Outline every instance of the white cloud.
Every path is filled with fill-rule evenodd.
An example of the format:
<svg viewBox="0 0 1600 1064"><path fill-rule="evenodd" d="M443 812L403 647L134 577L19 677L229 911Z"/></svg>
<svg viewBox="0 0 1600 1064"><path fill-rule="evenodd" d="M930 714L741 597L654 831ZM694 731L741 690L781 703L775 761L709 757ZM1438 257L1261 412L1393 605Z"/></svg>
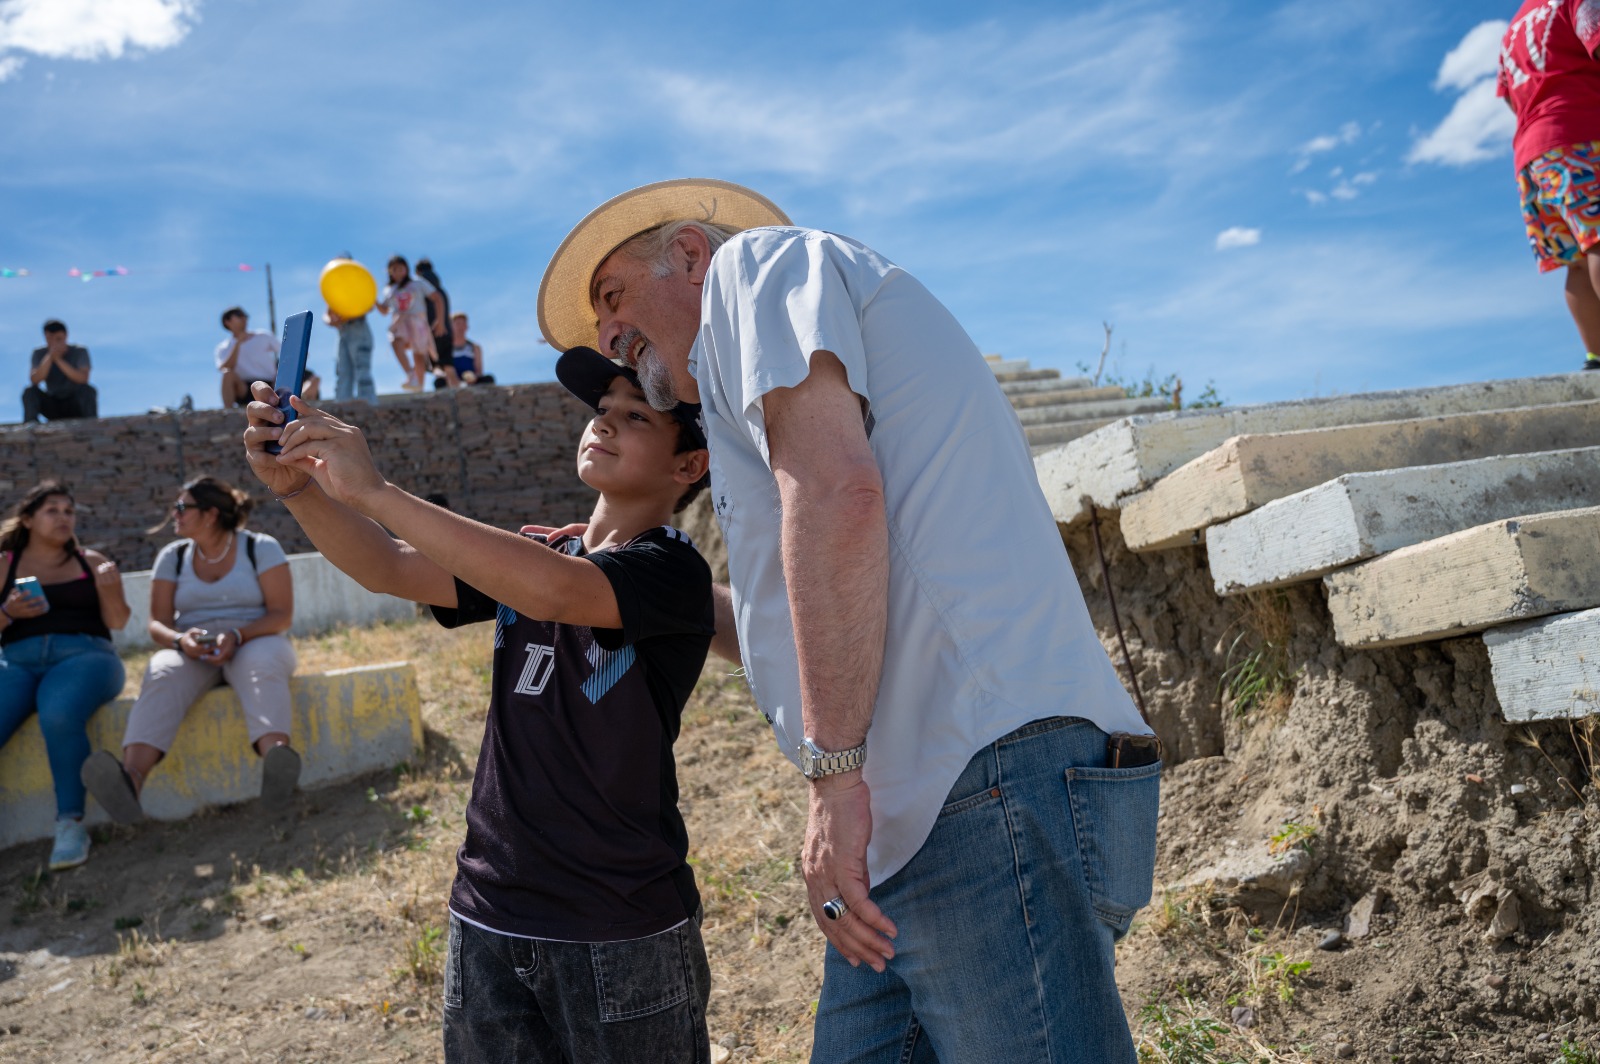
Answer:
<svg viewBox="0 0 1600 1064"><path fill-rule="evenodd" d="M1327 195L1321 191L1315 190L1307 190L1304 194L1309 204L1316 206L1323 204L1327 201Z"/></svg>
<svg viewBox="0 0 1600 1064"><path fill-rule="evenodd" d="M56 59L93 60L121 58L128 50L159 50L177 45L187 34L197 16L200 0L0 0L0 82L16 73L23 61L18 52Z"/></svg>
<svg viewBox="0 0 1600 1064"><path fill-rule="evenodd" d="M1341 182L1331 190L1330 195L1334 198L1343 201L1347 201L1352 200L1360 194L1358 189L1348 182Z"/></svg>
<svg viewBox="0 0 1600 1064"><path fill-rule="evenodd" d="M1215 248L1219 251L1252 246L1259 244L1261 237L1261 230L1257 228L1247 228L1234 226L1224 230L1218 234L1215 240Z"/></svg>
<svg viewBox="0 0 1600 1064"><path fill-rule="evenodd" d="M1299 158L1291 169L1290 174L1300 173L1309 166L1313 156L1331 151L1343 145L1351 144L1360 137L1362 131L1359 122L1349 121L1342 125L1336 133L1318 135L1299 147Z"/></svg>
<svg viewBox="0 0 1600 1064"><path fill-rule="evenodd" d="M1478 24L1443 59L1433 87L1439 91L1455 91L1460 94L1442 123L1416 141L1406 161L1461 166L1496 158L1504 153L1515 131L1515 120L1510 110L1495 94L1499 46L1508 24L1495 19Z"/></svg>
<svg viewBox="0 0 1600 1064"><path fill-rule="evenodd" d="M1435 90L1453 89L1459 91L1466 91L1483 78L1497 74L1499 48L1509 24L1502 20L1490 20L1479 24L1467 33L1454 49L1447 54L1442 62L1434 84Z"/></svg>
<svg viewBox="0 0 1600 1064"><path fill-rule="evenodd" d="M1464 92L1438 127L1418 140L1407 157L1407 161L1461 166L1496 158L1505 152L1515 131L1515 118L1495 93L1494 79L1484 79Z"/></svg>
<svg viewBox="0 0 1600 1064"><path fill-rule="evenodd" d="M1358 186L1369 185L1376 182L1378 175L1373 172L1362 172L1353 176L1350 180L1352 184Z"/></svg>

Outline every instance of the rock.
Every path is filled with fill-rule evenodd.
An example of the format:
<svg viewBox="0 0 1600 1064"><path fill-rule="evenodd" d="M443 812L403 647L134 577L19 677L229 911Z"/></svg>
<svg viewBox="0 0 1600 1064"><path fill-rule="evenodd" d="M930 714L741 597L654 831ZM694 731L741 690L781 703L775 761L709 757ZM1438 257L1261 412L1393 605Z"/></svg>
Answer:
<svg viewBox="0 0 1600 1064"><path fill-rule="evenodd" d="M728 1060L730 1056L730 1050L722 1044L713 1044L710 1048L710 1058L711 1064L722 1064Z"/></svg>
<svg viewBox="0 0 1600 1064"><path fill-rule="evenodd" d="M1316 948L1325 951L1336 951L1343 945L1345 935L1337 929L1329 931L1321 937Z"/></svg>
<svg viewBox="0 0 1600 1064"><path fill-rule="evenodd" d="M1346 923L1346 933L1350 939L1355 940L1367 937L1370 933L1372 917L1385 901L1385 893L1380 889L1376 889L1365 895L1353 906Z"/></svg>
<svg viewBox="0 0 1600 1064"><path fill-rule="evenodd" d="M1231 1013L1231 1019L1234 1025L1242 1029L1249 1029L1256 1026L1257 1018L1254 1009L1246 1006L1234 1006Z"/></svg>
<svg viewBox="0 0 1600 1064"><path fill-rule="evenodd" d="M1499 989L1505 985L1506 981L1506 977L1499 973L1492 973L1486 977L1486 983L1490 988Z"/></svg>
<svg viewBox="0 0 1600 1064"><path fill-rule="evenodd" d="M1185 877L1180 883L1168 886L1168 890L1179 890L1213 882L1220 892L1245 902L1275 898L1280 902L1292 896L1310 872L1314 863L1312 854L1297 846L1277 854L1253 847L1236 849L1214 865Z"/></svg>
<svg viewBox="0 0 1600 1064"><path fill-rule="evenodd" d="M1485 938L1494 942L1502 941L1516 933L1520 926L1520 904L1517 894L1507 889L1502 895L1498 906L1485 934Z"/></svg>
<svg viewBox="0 0 1600 1064"><path fill-rule="evenodd" d="M270 928L275 928L279 926L280 922L280 917L275 913L269 912L261 915L257 918L257 922L263 926Z"/></svg>
<svg viewBox="0 0 1600 1064"><path fill-rule="evenodd" d="M1342 1059L1350 1059L1355 1057L1356 1051L1353 1045L1347 1042L1340 1042L1335 1045L1334 1050L1335 1057Z"/></svg>
<svg viewBox="0 0 1600 1064"><path fill-rule="evenodd" d="M739 1045L739 1040L737 1035L732 1033L727 1033L718 1040L717 1044L730 1052Z"/></svg>
<svg viewBox="0 0 1600 1064"><path fill-rule="evenodd" d="M303 1019L310 1021L321 1020L327 1018L329 1014L326 1009L319 1007L308 1007L303 1013Z"/></svg>
<svg viewBox="0 0 1600 1064"><path fill-rule="evenodd" d="M400 1014L403 1018L414 1019L420 1017L421 1013L419 1008L415 1006L406 1006L401 1010Z"/></svg>

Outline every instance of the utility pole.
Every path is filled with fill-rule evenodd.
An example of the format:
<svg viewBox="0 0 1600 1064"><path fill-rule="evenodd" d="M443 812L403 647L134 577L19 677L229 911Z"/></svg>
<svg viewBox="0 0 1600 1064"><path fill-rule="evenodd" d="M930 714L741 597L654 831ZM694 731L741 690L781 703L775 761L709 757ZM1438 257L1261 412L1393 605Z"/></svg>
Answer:
<svg viewBox="0 0 1600 1064"><path fill-rule="evenodd" d="M277 335L275 303L272 280L271 266L269 261L265 266L269 311L270 331L272 335Z"/></svg>

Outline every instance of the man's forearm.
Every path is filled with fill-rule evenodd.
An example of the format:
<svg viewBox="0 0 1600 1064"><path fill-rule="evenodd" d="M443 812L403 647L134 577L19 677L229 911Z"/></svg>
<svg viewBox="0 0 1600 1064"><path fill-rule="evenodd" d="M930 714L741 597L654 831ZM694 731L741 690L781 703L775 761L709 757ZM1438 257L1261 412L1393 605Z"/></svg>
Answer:
<svg viewBox="0 0 1600 1064"><path fill-rule="evenodd" d="M888 539L882 489L862 485L828 484L805 485L780 479L782 506L782 555L798 655L802 706L806 733L824 750L844 750L864 742L872 717L883 665L888 593Z"/></svg>

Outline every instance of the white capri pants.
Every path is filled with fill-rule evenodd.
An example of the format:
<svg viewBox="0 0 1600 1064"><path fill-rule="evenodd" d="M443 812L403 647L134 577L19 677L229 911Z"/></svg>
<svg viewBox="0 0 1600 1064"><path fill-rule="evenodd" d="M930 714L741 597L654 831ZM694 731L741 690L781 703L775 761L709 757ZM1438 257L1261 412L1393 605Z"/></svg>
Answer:
<svg viewBox="0 0 1600 1064"><path fill-rule="evenodd" d="M292 716L289 683L298 662L291 641L281 634L256 637L240 646L228 663L219 665L191 659L174 649L161 649L152 656L145 672L139 696L131 708L123 744L143 743L167 752L188 710L205 692L226 680L241 700L251 744L267 733L289 734Z"/></svg>

